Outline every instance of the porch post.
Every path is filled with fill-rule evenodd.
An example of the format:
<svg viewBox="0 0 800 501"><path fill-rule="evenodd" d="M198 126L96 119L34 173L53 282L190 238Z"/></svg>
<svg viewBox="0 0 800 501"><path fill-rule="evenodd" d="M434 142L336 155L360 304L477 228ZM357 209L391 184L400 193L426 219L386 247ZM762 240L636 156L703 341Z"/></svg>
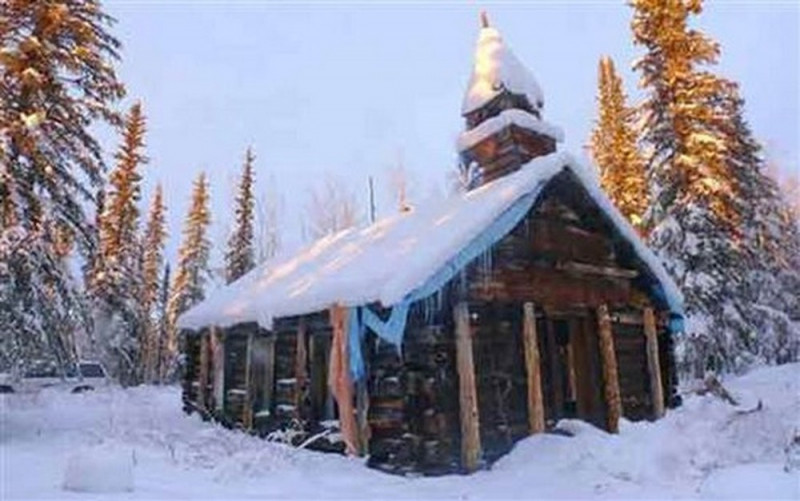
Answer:
<svg viewBox="0 0 800 501"><path fill-rule="evenodd" d="M211 335L210 331L207 333L201 332L200 337L200 352L199 361L198 390L197 401L198 407L204 410L207 410L208 376L209 362L208 352L209 350L209 338Z"/></svg>
<svg viewBox="0 0 800 501"><path fill-rule="evenodd" d="M247 339L245 361L245 397L242 420L245 429L252 429L253 423L253 386L251 381L252 375L251 365L252 361L253 345L254 335L252 331L247 334Z"/></svg>
<svg viewBox="0 0 800 501"><path fill-rule="evenodd" d="M655 317L654 312L652 307L646 307L643 313L644 331L646 338L646 352L650 386L654 418L657 419L663 416L664 412L664 400L659 357Z"/></svg>
<svg viewBox="0 0 800 501"><path fill-rule="evenodd" d="M304 317L299 317L298 322L296 341L295 376L296 383L295 386L295 415L298 420L302 420L302 408L307 380L307 365L308 359L306 346L307 346L306 338L307 334Z"/></svg>
<svg viewBox="0 0 800 501"><path fill-rule="evenodd" d="M619 420L621 413L621 402L618 375L618 370L612 334L611 321L607 305L603 304L597 310L599 345L602 364L604 391L607 411L606 422L607 430L611 433L618 433L619 427Z"/></svg>
<svg viewBox="0 0 800 501"><path fill-rule="evenodd" d="M213 363L214 375L213 385L214 395L214 409L220 412L224 411L225 384L224 377L225 370L224 363L225 359L224 342L224 333L220 331L217 327L212 327L210 337L212 344Z"/></svg>
<svg viewBox="0 0 800 501"><path fill-rule="evenodd" d="M527 375L528 399L528 412L529 428L531 434L543 432L545 428L545 422L541 382L540 359L538 344L534 304L526 301L523 306L523 334Z"/></svg>
<svg viewBox="0 0 800 501"><path fill-rule="evenodd" d="M471 472L477 469L481 453L478 407L472 345L472 334L470 324L468 304L460 301L454 308L454 319L455 323L457 366L459 378L459 392L461 427L462 461L463 466L467 471Z"/></svg>

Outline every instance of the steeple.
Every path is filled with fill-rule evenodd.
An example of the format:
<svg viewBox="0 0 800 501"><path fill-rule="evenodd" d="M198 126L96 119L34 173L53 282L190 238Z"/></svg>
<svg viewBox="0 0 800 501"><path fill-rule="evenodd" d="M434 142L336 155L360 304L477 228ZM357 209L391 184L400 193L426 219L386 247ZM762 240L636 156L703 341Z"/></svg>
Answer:
<svg viewBox="0 0 800 501"><path fill-rule="evenodd" d="M458 146L463 168L469 168L471 164L476 164L482 172L482 182L487 182L518 169L533 158L555 152L555 141L561 141L563 134L559 129L540 120L545 100L540 86L529 70L520 62L505 42L497 29L490 25L487 13L480 12L480 29L475 51L473 69L462 105L462 114L466 123L466 130L459 138Z"/></svg>

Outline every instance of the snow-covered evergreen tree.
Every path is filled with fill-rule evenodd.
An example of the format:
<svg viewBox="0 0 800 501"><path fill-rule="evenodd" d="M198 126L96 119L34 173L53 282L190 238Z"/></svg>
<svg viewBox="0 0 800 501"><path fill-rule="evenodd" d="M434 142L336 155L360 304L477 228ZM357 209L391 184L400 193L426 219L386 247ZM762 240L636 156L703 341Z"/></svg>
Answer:
<svg viewBox="0 0 800 501"><path fill-rule="evenodd" d="M635 227L642 229L643 216L648 206L648 191L644 163L638 148L637 137L633 122L633 109L627 106L622 80L616 72L613 61L608 57L602 57L599 63L598 74L598 118L590 140L592 156L600 171L600 178L602 186L613 202Z"/></svg>
<svg viewBox="0 0 800 501"><path fill-rule="evenodd" d="M210 220L208 183L205 174L201 173L194 184L191 203L183 231L183 238L179 251L177 271L171 289L167 307L167 334L165 346L162 355L162 379L168 378L171 372L174 372L176 358L178 353L177 320L179 316L193 306L205 299L205 286L211 275L209 260L211 245L207 235Z"/></svg>
<svg viewBox="0 0 800 501"><path fill-rule="evenodd" d="M142 354L145 381L152 381L156 379L159 354L158 348L160 331L158 310L163 262L164 245L167 236L165 224L165 209L161 184L158 184L149 211L143 242L142 286L141 307L145 317L145 323Z"/></svg>
<svg viewBox="0 0 800 501"><path fill-rule="evenodd" d="M135 103L125 118L125 126L121 145L116 155L117 164L111 173L103 211L99 219L99 241L89 285L95 308L95 340L108 366L123 383L130 384L140 381L143 373L141 347L145 331L145 313L142 302L143 285L142 280L142 247L139 237L139 214L138 204L141 197L141 167L148 161L144 154L145 119L140 103Z"/></svg>
<svg viewBox="0 0 800 501"><path fill-rule="evenodd" d="M688 316L687 331L678 347L683 369L697 376L705 370L738 370L754 362L781 362L797 359L800 343L796 320L800 287L797 226L787 214L787 205L774 181L766 174L760 148L744 118L744 107L736 84L701 68L717 62L720 47L700 32L687 26L689 17L700 13L703 5L699 0L634 0L634 40L648 51L635 65L649 94L642 108L645 114L644 140L648 150L648 172L654 193L647 217L652 229L650 239L686 295Z"/></svg>
<svg viewBox="0 0 800 501"><path fill-rule="evenodd" d="M226 283L230 283L236 280L249 271L255 266L254 241L254 180L253 163L255 159L252 149L248 148L246 152L242 172L235 203L235 227L228 241L228 249L225 256L226 272Z"/></svg>
<svg viewBox="0 0 800 501"><path fill-rule="evenodd" d="M741 294L742 282L748 273L747 261L741 247L740 225L742 221L743 204L728 158L724 127L732 120L721 103L732 84L703 69L703 65L716 63L719 53L718 45L700 32L688 26L689 17L700 13L702 6L699 0L633 0L634 16L632 25L635 43L644 47L647 53L633 65L642 74L641 83L648 93L642 107L644 122L643 139L647 148L646 160L652 196L645 223L651 229L650 242L663 260L685 294L688 319L684 336L678 350L683 369L698 375L707 369L732 370L741 366L740 354L745 353L752 333L746 317L747 301Z"/></svg>
<svg viewBox="0 0 800 501"><path fill-rule="evenodd" d="M3 345L14 347L12 352L4 351L1 355L18 363L48 355L60 361L66 360L70 340L61 337L73 334L69 321L83 319L83 299L58 248L58 234L75 240L78 250L85 251L89 245L91 230L81 204L92 199L92 192L101 185L104 166L101 149L90 128L99 119L116 125L120 119L111 106L125 93L112 64L118 57L119 42L106 30L112 21L93 0L78 2L3 2L0 32L0 218L0 274L4 274L0 291Z"/></svg>
<svg viewBox="0 0 800 501"><path fill-rule="evenodd" d="M800 319L800 230L777 183L767 172L761 149L744 117L744 100L733 90L725 102L732 119L727 129L728 161L744 202L741 230L741 247L748 261L749 273L744 279L742 293L749 303L750 308L747 317L751 325L751 336L746 355L770 363L780 363L797 360L800 353L800 325L791 319Z"/></svg>

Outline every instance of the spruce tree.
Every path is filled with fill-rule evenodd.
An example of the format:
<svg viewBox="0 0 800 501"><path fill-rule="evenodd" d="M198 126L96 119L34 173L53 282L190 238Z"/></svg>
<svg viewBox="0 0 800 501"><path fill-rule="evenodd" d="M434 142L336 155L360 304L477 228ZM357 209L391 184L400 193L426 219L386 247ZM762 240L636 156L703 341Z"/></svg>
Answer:
<svg viewBox="0 0 800 501"><path fill-rule="evenodd" d="M0 184L0 275L0 313L4 325L2 343L14 347L12 359L16 365L48 355L60 362L70 359L69 342L60 337L77 313L84 309L83 298L55 244L54 235L60 234L74 240L78 250L86 251L91 232L82 204L92 199L93 192L101 185L104 166L101 149L90 128L99 120L118 125L119 117L111 106L125 94L112 65L118 58L119 43L107 30L113 20L102 11L94 0L80 2L45 2L7 1L0 5Z"/></svg>
<svg viewBox="0 0 800 501"><path fill-rule="evenodd" d="M636 132L633 126L633 110L627 106L622 80L616 72L613 61L608 56L600 59L598 71L598 117L590 142L593 157L600 170L600 177L603 188L618 208L636 228L641 229L644 214L648 206L648 192L644 164L638 149Z"/></svg>
<svg viewBox="0 0 800 501"><path fill-rule="evenodd" d="M643 138L648 152L646 163L653 197L644 222L651 230L650 241L685 294L687 315L686 330L678 349L683 369L700 376L704 370L731 370L741 367L740 353L745 352L751 333L746 317L747 305L741 294L743 277L748 274L746 257L741 250L740 225L742 221L743 204L728 158L724 129L730 118L721 104L732 84L702 68L716 62L719 54L719 46L700 32L688 27L689 17L701 13L701 2L696 0L633 0L634 16L632 26L635 43L644 47L647 53L633 65L642 74L641 83L648 93L642 107L644 122Z"/></svg>
<svg viewBox="0 0 800 501"><path fill-rule="evenodd" d="M205 174L201 173L194 184L191 203L183 231L183 237L179 252L177 269L171 289L167 307L167 337L162 359L166 362L162 368L162 374L167 376L174 371L174 365L178 351L178 343L177 320L180 315L204 299L206 283L210 277L209 259L211 246L207 233L210 221L208 183Z"/></svg>
<svg viewBox="0 0 800 501"><path fill-rule="evenodd" d="M247 148L244 164L235 204L235 227L228 241L228 249L225 256L226 266L226 283L230 283L236 280L249 271L255 266L254 251L254 180L253 163L255 158L251 148Z"/></svg>
<svg viewBox="0 0 800 501"><path fill-rule="evenodd" d="M166 236L165 219L165 209L161 184L156 189L150 208L143 241L142 288L141 307L145 317L145 328L143 329L142 354L145 378L148 382L156 379L159 353L158 349L159 337L159 322L157 306L160 294L160 276L164 260L163 255Z"/></svg>
<svg viewBox="0 0 800 501"><path fill-rule="evenodd" d="M732 89L725 101L731 120L726 129L726 139L729 164L744 203L741 231L741 249L747 260L749 272L744 278L742 293L749 303L748 316L752 333L747 346L748 351L742 355L761 362L782 363L797 360L800 350L800 325L791 320L800 316L800 230L777 183L767 172L759 144L744 117L744 100Z"/></svg>
<svg viewBox="0 0 800 501"><path fill-rule="evenodd" d="M122 143L116 155L117 164L111 173L103 211L99 220L99 235L98 250L90 283L90 289L95 305L95 334L108 364L123 383L136 383L142 378L141 341L144 335L145 317L141 302L143 289L142 278L142 247L139 238L139 223L140 215L138 206L141 196L141 167L148 161L144 154L145 119L140 102L131 107L125 121Z"/></svg>

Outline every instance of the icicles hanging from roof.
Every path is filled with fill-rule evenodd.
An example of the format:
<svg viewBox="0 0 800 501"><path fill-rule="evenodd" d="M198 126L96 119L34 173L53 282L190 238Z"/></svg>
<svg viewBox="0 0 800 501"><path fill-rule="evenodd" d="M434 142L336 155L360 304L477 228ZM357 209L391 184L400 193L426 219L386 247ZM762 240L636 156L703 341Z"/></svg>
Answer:
<svg viewBox="0 0 800 501"><path fill-rule="evenodd" d="M462 105L462 116L479 108L498 95L505 89L512 93L525 96L534 109L539 110L543 106L544 100L542 91L532 74L517 58L505 42L497 29L489 25L488 18L485 13L480 14L482 27L479 33L475 54L473 71L469 83Z"/></svg>

